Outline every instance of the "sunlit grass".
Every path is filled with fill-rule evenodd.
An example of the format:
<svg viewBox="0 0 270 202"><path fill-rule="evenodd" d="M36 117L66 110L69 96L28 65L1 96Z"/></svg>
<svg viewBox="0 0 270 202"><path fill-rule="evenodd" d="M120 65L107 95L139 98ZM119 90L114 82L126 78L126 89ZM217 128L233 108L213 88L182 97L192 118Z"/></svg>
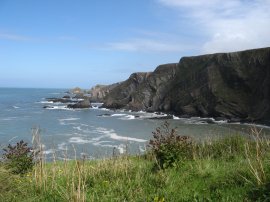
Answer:
<svg viewBox="0 0 270 202"><path fill-rule="evenodd" d="M165 201L244 201L269 200L270 165L269 158L270 153L268 140L260 137L259 131L253 131L253 136L246 138L242 136L232 136L210 142L196 143L193 147L193 158L184 158L172 167L165 169L160 169L156 164L156 160L151 153L139 156L130 156L126 155L113 157L109 159L91 160L92 161L80 159L69 161L53 161L49 163L37 162L33 171L21 176L14 175L4 169L2 165L0 168L0 197L2 201L156 201L160 202Z"/></svg>

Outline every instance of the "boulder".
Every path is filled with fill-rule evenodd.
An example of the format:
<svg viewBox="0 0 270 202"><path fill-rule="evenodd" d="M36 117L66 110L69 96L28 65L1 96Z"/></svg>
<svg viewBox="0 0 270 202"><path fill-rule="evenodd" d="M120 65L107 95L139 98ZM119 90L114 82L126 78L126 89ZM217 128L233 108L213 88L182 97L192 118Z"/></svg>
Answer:
<svg viewBox="0 0 270 202"><path fill-rule="evenodd" d="M68 104L67 107L70 108L76 109L77 108L90 108L91 106L90 101L88 100L82 100L84 101L80 101L74 104Z"/></svg>

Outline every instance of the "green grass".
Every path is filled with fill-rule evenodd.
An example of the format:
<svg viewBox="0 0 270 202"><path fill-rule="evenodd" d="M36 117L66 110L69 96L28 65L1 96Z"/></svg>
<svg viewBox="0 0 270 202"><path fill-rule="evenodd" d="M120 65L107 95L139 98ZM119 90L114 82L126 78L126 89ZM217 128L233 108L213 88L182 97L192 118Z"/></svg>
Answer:
<svg viewBox="0 0 270 202"><path fill-rule="evenodd" d="M0 201L75 201L153 201L157 202L168 201L270 201L270 164L269 157L270 153L268 142L262 139L254 141L238 136L232 136L226 138L206 143L199 143L193 146L193 158L180 161L176 163L174 167L163 169L158 168L155 158L150 154L139 156L122 156L110 159L103 160L81 161L58 161L50 163L46 163L43 167L38 163L33 171L22 176L12 174L0 166Z"/></svg>

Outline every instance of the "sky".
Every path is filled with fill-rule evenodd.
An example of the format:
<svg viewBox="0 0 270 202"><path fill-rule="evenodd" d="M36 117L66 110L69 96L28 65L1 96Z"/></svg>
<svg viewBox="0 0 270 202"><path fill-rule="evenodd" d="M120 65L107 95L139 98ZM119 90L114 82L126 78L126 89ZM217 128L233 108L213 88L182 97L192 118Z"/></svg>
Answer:
<svg viewBox="0 0 270 202"><path fill-rule="evenodd" d="M66 88L70 88L78 86L87 89L97 84L109 84L125 80L134 72L145 72L152 71L160 64L179 62L181 57L221 52L227 52L266 47L270 47L270 0L136 0L4 0L0 0L0 87Z"/></svg>

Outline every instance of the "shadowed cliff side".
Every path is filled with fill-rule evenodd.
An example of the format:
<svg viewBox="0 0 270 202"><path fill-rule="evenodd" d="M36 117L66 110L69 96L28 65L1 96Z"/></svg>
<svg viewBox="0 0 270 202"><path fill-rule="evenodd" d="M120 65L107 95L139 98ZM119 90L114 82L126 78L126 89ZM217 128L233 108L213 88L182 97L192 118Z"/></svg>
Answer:
<svg viewBox="0 0 270 202"><path fill-rule="evenodd" d="M107 95L105 99L104 106L110 108L122 108L134 110L140 110L155 111L159 109L160 105L164 105L163 101L165 97L168 93L167 89L170 85L172 79L175 75L177 64L170 64L162 65L158 66L154 72L148 73L133 73L127 80L123 82L115 88Z"/></svg>
<svg viewBox="0 0 270 202"><path fill-rule="evenodd" d="M172 113L185 116L220 117L250 121L263 120L270 120L270 48L257 49L230 53L221 53L191 57L183 57L178 64L159 65L153 73L134 73L128 79L117 86L109 92L104 100L104 106L110 108L123 108L135 110L160 111Z"/></svg>

